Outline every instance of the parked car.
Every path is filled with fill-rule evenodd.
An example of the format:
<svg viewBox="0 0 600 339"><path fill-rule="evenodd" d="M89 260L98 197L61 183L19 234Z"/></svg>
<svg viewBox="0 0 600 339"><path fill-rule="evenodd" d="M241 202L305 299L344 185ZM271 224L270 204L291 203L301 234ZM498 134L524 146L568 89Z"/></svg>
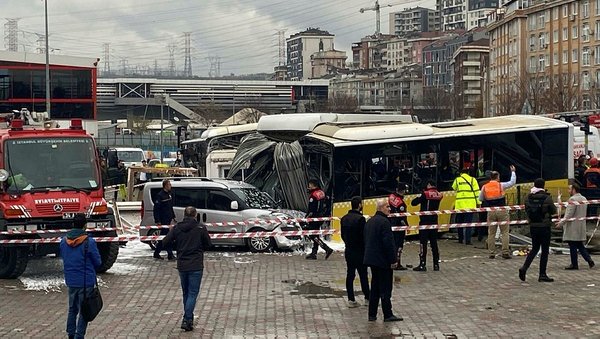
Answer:
<svg viewBox="0 0 600 339"><path fill-rule="evenodd" d="M198 217L201 222L207 223L256 220L294 217L301 217L305 214L299 211L277 210L277 203L267 194L247 183L224 179L188 178L170 178L172 185L172 193L176 220L182 220L185 207L194 205L198 210ZM225 239L213 239L213 245L238 246L246 246L253 252L266 252L278 249L294 249L301 245L301 237L296 237L274 236L276 237ZM259 225L253 224L229 226L207 226L209 233L242 233L260 231L301 231L300 223L283 221ZM156 196L162 188L162 181L154 181L146 184L143 189L141 226L154 225L153 208ZM140 230L140 235L158 235L160 230ZM152 248L155 243L148 242Z"/></svg>

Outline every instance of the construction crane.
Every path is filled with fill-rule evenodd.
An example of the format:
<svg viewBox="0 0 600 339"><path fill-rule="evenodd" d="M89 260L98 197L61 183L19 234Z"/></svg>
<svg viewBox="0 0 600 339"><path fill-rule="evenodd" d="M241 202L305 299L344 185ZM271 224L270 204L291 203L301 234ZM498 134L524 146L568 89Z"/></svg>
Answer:
<svg viewBox="0 0 600 339"><path fill-rule="evenodd" d="M385 5L380 5L378 0L376 0L374 6L370 7L361 8L358 12L363 13L366 11L375 11L376 13L376 30L375 35L378 35L377 36L381 34L381 18L380 13L381 7L390 7L395 6L400 4L404 4L414 2L418 2L421 0L405 0Z"/></svg>
<svg viewBox="0 0 600 339"><path fill-rule="evenodd" d="M380 9L381 7L378 0L376 2L375 0L375 5L371 7L360 8L359 13L363 13L366 11L370 11L372 10L376 12L376 30L375 35L380 35L381 31L380 27L381 25ZM387 4L389 5L385 5L382 7L390 7L394 6L391 4Z"/></svg>

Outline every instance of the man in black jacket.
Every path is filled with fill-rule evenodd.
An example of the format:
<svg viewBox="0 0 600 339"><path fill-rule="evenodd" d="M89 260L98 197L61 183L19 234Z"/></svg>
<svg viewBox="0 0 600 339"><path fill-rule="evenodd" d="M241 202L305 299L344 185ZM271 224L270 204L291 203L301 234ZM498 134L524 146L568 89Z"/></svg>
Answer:
<svg viewBox="0 0 600 339"><path fill-rule="evenodd" d="M541 248L541 252L539 270L539 282L553 282L555 279L548 277L546 271L551 237L552 217L557 214L557 209L553 202L551 195L544 189L545 183L544 179L539 178L534 181L534 186L531 190L525 201L525 208L529 222L532 244L532 249L528 254L523 265L519 270L519 277L522 281L526 281L526 272L537 254Z"/></svg>
<svg viewBox="0 0 600 339"><path fill-rule="evenodd" d="M368 321L375 321L377 318L377 312L380 298L384 317L384 322L399 321L404 319L396 316L392 313L391 297L393 286L393 273L392 269L396 267L397 261L394 240L390 222L388 218L390 208L387 200L377 200L377 213L366 223L365 230L365 254L363 263L371 268L372 277L368 313Z"/></svg>
<svg viewBox="0 0 600 339"><path fill-rule="evenodd" d="M355 299L353 283L354 285L355 274L357 270L358 272L361 288L365 298L365 304L368 304L370 291L369 290L367 268L363 263L365 250L364 230L366 221L362 213L362 199L357 196L352 198L351 203L352 209L345 216L341 218L341 237L345 244L345 257L347 265L346 287L348 296L348 303L349 307L356 307L358 304Z"/></svg>
<svg viewBox="0 0 600 339"><path fill-rule="evenodd" d="M162 183L163 189L158 193L154 202L153 212L154 216L154 221L158 226L165 225L171 225L174 220L175 222L175 214L173 208L173 201L171 193L171 182L166 178ZM163 249L163 241L158 241L153 256L156 259L163 260L163 257L159 255ZM165 245L164 247L168 254L168 260L175 260L171 246ZM168 229L160 229L160 235L165 235L168 233Z"/></svg>
<svg viewBox="0 0 600 339"><path fill-rule="evenodd" d="M437 242L438 229L431 229L423 230L419 230L420 248L420 265L412 269L415 271L426 271L427 242L430 242L433 257L434 271L439 271L439 250ZM439 209L439 206L443 196L437 189L434 182L432 180L428 180L426 188L419 197L416 198L411 202L412 206L420 205L420 211L435 211ZM421 215L419 225L438 225L438 215L433 215L429 216Z"/></svg>
<svg viewBox="0 0 600 339"><path fill-rule="evenodd" d="M184 314L181 326L185 331L189 331L193 330L193 323L194 313L197 297L199 293L204 268L203 259L203 253L211 247L211 241L207 229L198 223L196 219L197 212L194 207L186 207L184 213L184 220L172 227L164 240L165 245L175 245L178 251L177 268L179 272L183 294Z"/></svg>

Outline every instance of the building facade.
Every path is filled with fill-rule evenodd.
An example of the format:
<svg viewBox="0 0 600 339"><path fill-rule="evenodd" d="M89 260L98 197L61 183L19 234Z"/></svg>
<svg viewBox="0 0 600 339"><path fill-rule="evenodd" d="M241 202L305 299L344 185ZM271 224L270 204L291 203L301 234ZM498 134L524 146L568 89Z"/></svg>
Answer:
<svg viewBox="0 0 600 339"><path fill-rule="evenodd" d="M440 21L441 29L445 31L450 31L459 29L464 30L470 30L478 27L482 27L486 26L488 14L498 8L498 4L499 0L437 0L436 7L440 13Z"/></svg>
<svg viewBox="0 0 600 339"><path fill-rule="evenodd" d="M600 108L599 88L600 82L600 7L599 1L579 0L550 2L533 2L517 1L507 2L503 7L490 16L490 110L495 115L522 113L536 114Z"/></svg>
<svg viewBox="0 0 600 339"><path fill-rule="evenodd" d="M344 69L347 56L345 51L331 50L326 51L320 51L315 53L310 56L311 60L311 72L310 79L316 79L332 73L333 70L338 69Z"/></svg>
<svg viewBox="0 0 600 339"><path fill-rule="evenodd" d="M483 111L485 98L484 93L486 84L486 80L484 68L489 54L489 40L485 39L481 39L461 46L456 50L452 58L451 65L453 69L453 96L454 100L453 104L455 112L454 117L455 119L483 117L487 115Z"/></svg>
<svg viewBox="0 0 600 339"><path fill-rule="evenodd" d="M411 32L426 32L439 30L439 17L435 10L421 7L416 7L414 8L408 8L402 11L389 14L389 32L393 35L403 36Z"/></svg>
<svg viewBox="0 0 600 339"><path fill-rule="evenodd" d="M307 79L311 76L311 55L320 51L334 50L334 35L318 28L308 28L307 30L292 35L286 40L287 52L288 80L296 81Z"/></svg>

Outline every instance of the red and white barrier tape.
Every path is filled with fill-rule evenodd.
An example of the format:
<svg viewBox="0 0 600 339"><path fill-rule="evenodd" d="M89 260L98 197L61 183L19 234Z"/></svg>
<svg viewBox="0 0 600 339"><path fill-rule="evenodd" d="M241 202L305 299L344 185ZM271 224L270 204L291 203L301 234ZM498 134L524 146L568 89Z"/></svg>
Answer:
<svg viewBox="0 0 600 339"><path fill-rule="evenodd" d="M521 210L525 209L524 205L513 205L511 206L483 207L478 208L458 209L449 210L427 211L412 212L396 213L389 214L388 218L389 217L421 216L424 215L424 216L441 215L447 214L468 213L485 212L502 211ZM558 203L555 203L556 206L579 205L596 204L600 204L600 200L589 200L585 202L578 202L570 201Z"/></svg>
<svg viewBox="0 0 600 339"><path fill-rule="evenodd" d="M478 227L484 227L498 225L520 225L529 224L529 220L513 220L515 221L493 222L459 223L444 224L434 225L404 226L400 226L392 227L392 231L418 230L441 229L455 228ZM588 217L572 218L564 219L565 221L588 220L596 220L600 219L600 217ZM553 222L564 220L562 219L552 219Z"/></svg>
<svg viewBox="0 0 600 339"><path fill-rule="evenodd" d="M235 226L258 225L269 225L278 224L283 221L290 222L320 222L334 220L339 220L339 217L320 217L316 218L278 218L270 219L248 220L244 221L222 222L202 223L206 226L222 227L227 226ZM135 229L156 229L169 228L169 226L167 225L156 226L136 226Z"/></svg>
<svg viewBox="0 0 600 339"><path fill-rule="evenodd" d="M312 230L300 231L278 232L260 232L238 233L222 233L210 234L211 239L223 239L246 238L258 238L278 236L292 236L315 235L328 235L337 233L337 230L331 229L326 230ZM121 236L119 237L94 237L95 242L123 242L140 240L138 241L156 241L161 240L166 236ZM0 240L0 244L36 244L59 243L62 238L54 237L56 238L32 239L24 239Z"/></svg>
<svg viewBox="0 0 600 339"><path fill-rule="evenodd" d="M4 231L0 232L0 234L5 235L18 235L41 234L62 233L66 233L70 231L70 229L57 229L53 230L14 230ZM115 228L112 228L87 228L86 231L89 232L115 231L119 229Z"/></svg>

